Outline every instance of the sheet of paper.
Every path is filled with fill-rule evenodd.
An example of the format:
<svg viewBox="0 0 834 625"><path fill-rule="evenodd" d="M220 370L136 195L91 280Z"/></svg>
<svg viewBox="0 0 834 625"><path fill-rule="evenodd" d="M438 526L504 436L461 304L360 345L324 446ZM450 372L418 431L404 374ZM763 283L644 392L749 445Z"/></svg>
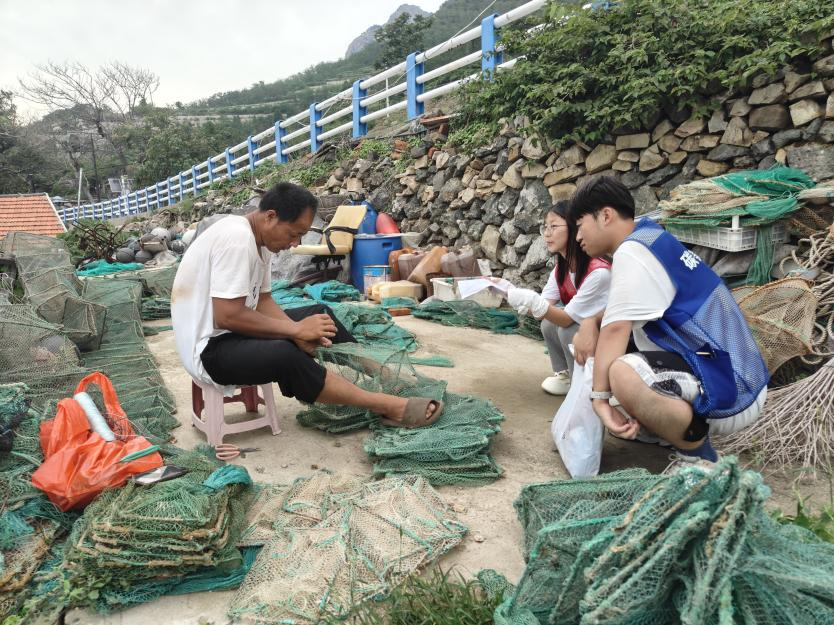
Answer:
<svg viewBox="0 0 834 625"><path fill-rule="evenodd" d="M494 288L504 293L512 286L510 282L502 279L496 279L476 278L469 280L460 280L457 284L459 294L462 299L465 299L488 288Z"/></svg>

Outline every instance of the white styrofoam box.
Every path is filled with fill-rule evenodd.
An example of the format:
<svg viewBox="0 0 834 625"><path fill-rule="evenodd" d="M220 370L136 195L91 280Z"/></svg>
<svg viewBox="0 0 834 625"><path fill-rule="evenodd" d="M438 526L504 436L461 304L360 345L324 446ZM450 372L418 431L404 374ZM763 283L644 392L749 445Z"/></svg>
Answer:
<svg viewBox="0 0 834 625"><path fill-rule="evenodd" d="M677 225L670 225L665 228L683 243L688 243L731 252L750 250L756 248L758 235L760 227L748 227L730 228L726 227L696 228ZM780 221L773 224L772 235L772 243L782 243L788 240L788 234L786 225L784 221Z"/></svg>
<svg viewBox="0 0 834 625"><path fill-rule="evenodd" d="M432 278L432 283L434 296L441 301L457 301L462 300L458 288L458 283L462 281L471 280L474 278ZM464 301L473 301L485 307L489 307L496 308L500 306L503 299L503 294L498 290L494 288L490 288L480 291Z"/></svg>

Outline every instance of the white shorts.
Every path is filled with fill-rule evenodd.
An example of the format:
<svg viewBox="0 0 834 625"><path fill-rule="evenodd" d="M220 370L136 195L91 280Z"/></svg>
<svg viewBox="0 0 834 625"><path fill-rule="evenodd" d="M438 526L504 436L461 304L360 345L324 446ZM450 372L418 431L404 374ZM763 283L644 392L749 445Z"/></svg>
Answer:
<svg viewBox="0 0 834 625"><path fill-rule="evenodd" d="M618 360L630 366L651 389L662 395L679 398L691 404L701 393L701 386L699 380L690 372L657 365L650 362L651 353L633 352L621 356ZM749 407L737 414L728 417L716 419L704 419L709 425L710 434L719 435L728 435L750 426L758 420L765 402L767 394L766 386Z"/></svg>

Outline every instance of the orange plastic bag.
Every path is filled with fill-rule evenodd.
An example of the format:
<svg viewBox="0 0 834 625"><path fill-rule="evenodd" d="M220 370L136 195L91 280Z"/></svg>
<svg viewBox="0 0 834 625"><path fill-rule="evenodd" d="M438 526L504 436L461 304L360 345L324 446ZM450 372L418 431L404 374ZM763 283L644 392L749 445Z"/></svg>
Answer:
<svg viewBox="0 0 834 625"><path fill-rule="evenodd" d="M118 463L123 457L151 446L149 440L135 434L123 410L110 380L102 373L96 372L83 378L74 393L84 392L90 383L98 385L103 396L108 424L116 435L116 440L108 442L92 430L82 407L75 399L67 398L59 401L55 418L41 424L40 440L45 460L32 476L33 485L44 492L53 503L63 511L86 506L105 488L122 486L131 475L142 473L162 466L163 460L158 451L128 462Z"/></svg>

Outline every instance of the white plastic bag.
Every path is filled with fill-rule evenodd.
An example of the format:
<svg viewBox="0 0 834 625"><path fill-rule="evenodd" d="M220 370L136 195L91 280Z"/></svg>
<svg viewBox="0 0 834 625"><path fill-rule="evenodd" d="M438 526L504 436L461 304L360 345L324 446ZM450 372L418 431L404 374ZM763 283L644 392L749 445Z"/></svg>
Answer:
<svg viewBox="0 0 834 625"><path fill-rule="evenodd" d="M604 431L601 421L594 411L590 397L593 379L593 360L591 357L584 367L575 363L570 389L551 424L551 432L562 460L572 477L588 477L597 475L599 471Z"/></svg>

